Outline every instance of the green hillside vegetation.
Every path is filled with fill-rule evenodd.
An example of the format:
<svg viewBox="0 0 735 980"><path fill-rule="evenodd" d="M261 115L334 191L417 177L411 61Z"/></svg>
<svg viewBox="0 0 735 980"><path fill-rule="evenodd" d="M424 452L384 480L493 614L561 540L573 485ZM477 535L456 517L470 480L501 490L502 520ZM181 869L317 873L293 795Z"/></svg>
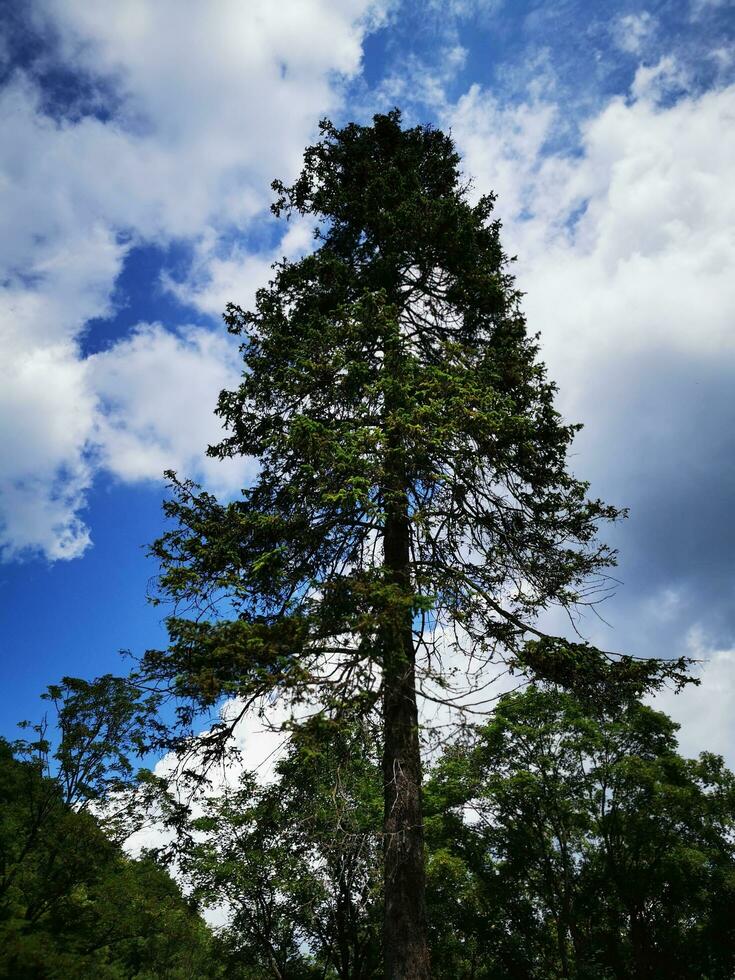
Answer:
<svg viewBox="0 0 735 980"><path fill-rule="evenodd" d="M119 845L107 838L93 814L66 805L59 782L46 776L32 762L16 759L8 742L0 740L0 976L20 980L27 978L113 980L120 978L187 980L223 976L212 960L214 937L168 873L150 859L135 860L125 855Z"/></svg>

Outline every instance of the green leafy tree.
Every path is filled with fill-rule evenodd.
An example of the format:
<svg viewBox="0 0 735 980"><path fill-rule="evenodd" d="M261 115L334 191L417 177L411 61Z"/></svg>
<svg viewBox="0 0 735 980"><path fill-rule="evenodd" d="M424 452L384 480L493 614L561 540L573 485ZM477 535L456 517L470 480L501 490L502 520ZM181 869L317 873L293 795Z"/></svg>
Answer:
<svg viewBox="0 0 735 980"><path fill-rule="evenodd" d="M45 829L65 811L83 812L95 803L100 804L106 795L130 786L136 774L132 758L139 751L155 718L153 702L145 708L136 688L124 679L106 675L91 682L66 676L59 684L51 685L41 698L54 709L50 720L47 713L39 723L21 722L20 727L32 736L14 742L12 753L26 768L8 762L7 776L19 792L18 809L5 815L14 826L12 860L7 857L0 883L0 901L9 890L29 854L37 853ZM143 798L120 793L116 806L106 808L108 830L122 841L137 824L129 818L139 811ZM6 798L14 799L9 790Z"/></svg>
<svg viewBox="0 0 735 980"><path fill-rule="evenodd" d="M40 723L21 722L20 727L33 733L34 738L15 741L15 752L39 766L44 774L52 778L66 805L83 808L129 786L137 777L138 767L135 760L144 754L150 735L151 726L155 724L158 701L155 696L147 697L127 678L107 674L90 681L82 678L64 677L60 683L50 685L40 698L51 708L51 718L46 714Z"/></svg>
<svg viewBox="0 0 735 980"><path fill-rule="evenodd" d="M535 687L503 698L472 748L454 747L443 760L429 786L430 828L429 892L436 967L446 977L602 980L726 980L735 970L735 779L717 756L705 753L696 760L682 758L677 751L676 726L667 716L637 702L607 710L566 692Z"/></svg>
<svg viewBox="0 0 735 980"><path fill-rule="evenodd" d="M71 807L66 800L68 785L44 775L39 764L15 758L8 742L0 742L0 976L19 980L122 980L129 977L139 980L208 980L222 975L213 936L167 872L148 859L132 860L106 836L92 813Z"/></svg>
<svg viewBox="0 0 735 980"><path fill-rule="evenodd" d="M383 974L380 953L380 817L382 806L379 763L374 740L358 728L347 731L315 721L298 731L284 758L277 763L275 780L263 786L245 772L236 788L208 797L204 815L193 820L189 839L179 851L179 867L199 900L208 906L227 909L228 925L223 935L228 948L240 954L240 961L260 965L261 975L278 979L327 976L346 980L373 980Z"/></svg>
<svg viewBox="0 0 735 980"><path fill-rule="evenodd" d="M638 684L657 675L660 665L625 660L618 667L597 650L543 635L532 625L535 614L553 602L565 607L591 599L614 555L595 540L599 521L616 517L619 511L587 497L587 485L570 475L565 459L577 427L562 422L533 337L528 335L489 195L471 204L451 138L429 127L402 128L398 110L366 126L321 124L322 139L306 150L302 174L290 188L276 181L275 215L306 216L316 223L317 250L298 261L277 263L272 282L258 292L253 312L230 304L225 318L230 331L241 336L245 370L240 388L221 394L218 411L228 434L210 453L222 459L247 455L258 460L258 476L237 501L225 505L190 483L173 480L173 496L164 506L174 525L152 548L161 564L160 599L175 602L168 649L147 653L138 677L176 696L184 733L198 713L235 694L244 708L278 698L312 705L332 718L349 718L377 709L382 725L384 801L384 976L420 980L430 975L426 928L420 747L417 696L450 703L461 693L451 684L471 673L479 686L483 670L499 657L567 683ZM202 745L213 752L236 720L212 728Z"/></svg>

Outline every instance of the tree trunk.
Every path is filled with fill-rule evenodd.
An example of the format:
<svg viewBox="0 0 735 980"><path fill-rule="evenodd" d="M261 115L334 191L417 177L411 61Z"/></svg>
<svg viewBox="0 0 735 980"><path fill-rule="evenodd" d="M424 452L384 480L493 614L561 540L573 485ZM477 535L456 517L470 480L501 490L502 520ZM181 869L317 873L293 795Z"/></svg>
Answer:
<svg viewBox="0 0 735 980"><path fill-rule="evenodd" d="M630 935L632 951L632 958L636 977L641 979L649 977L654 974L649 940L645 923L642 918L638 909L633 909L630 915Z"/></svg>
<svg viewBox="0 0 735 980"><path fill-rule="evenodd" d="M425 901L424 843L421 797L421 767L415 681L415 658L411 609L396 603L386 630L384 649L384 748L383 763L384 785L384 948L385 980L428 980L430 973ZM405 594L410 593L409 558L409 528L405 507L390 509L385 527L384 556L389 579Z"/></svg>
<svg viewBox="0 0 735 980"><path fill-rule="evenodd" d="M385 980L430 980L430 969L425 899L424 839L421 794L421 767L415 675L415 654L413 628L410 531L405 441L401 429L401 417L406 398L406 370L399 318L388 317L385 344L384 430L386 441L384 500L385 507L384 544L384 567L387 583L391 588L382 626L383 679L384 877L384 919L383 944Z"/></svg>

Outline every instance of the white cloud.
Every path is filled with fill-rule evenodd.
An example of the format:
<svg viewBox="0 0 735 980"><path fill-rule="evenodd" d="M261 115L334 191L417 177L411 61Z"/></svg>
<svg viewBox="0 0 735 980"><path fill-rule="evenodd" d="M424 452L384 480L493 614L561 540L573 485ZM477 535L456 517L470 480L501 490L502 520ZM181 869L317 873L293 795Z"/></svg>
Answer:
<svg viewBox="0 0 735 980"><path fill-rule="evenodd" d="M573 463L580 474L593 480L593 491L619 503L631 503L627 491L664 506L680 480L699 474L700 488L687 503L692 513L672 510L685 527L661 527L661 534L679 535L709 498L724 460L711 452L729 452L725 422L716 416L719 395L665 376L669 365L714 376L735 375L735 335L731 317L735 304L735 86L671 98L671 90L687 84L673 59L664 59L652 68L639 68L629 99L615 98L583 126L577 153L544 153L544 145L556 135L557 107L537 101L509 109L475 86L447 113L468 173L475 175L477 192L497 188L507 250L520 256L516 269L530 328L541 333L544 358L560 386L559 403L566 417L586 423ZM667 691L654 702L681 723L681 751L690 756L706 749L723 753L731 767L735 764L735 651L703 641L696 624L702 613L686 575L698 568L666 569L667 546L661 541L661 555L651 562L659 580L640 582L640 595L621 590L621 602L601 610L613 628L589 615L580 625L589 639L610 650L702 658L701 685L676 696ZM693 400L681 405L678 392Z"/></svg>
<svg viewBox="0 0 735 980"><path fill-rule="evenodd" d="M556 376L590 391L587 379L598 371L609 372L617 358L644 351L673 352L718 358L732 357L735 352L731 313L735 299L735 240L731 234L735 217L735 190L729 176L735 163L735 88L683 100L666 109L644 99L629 105L616 100L584 130L584 154L565 177L561 195L541 170L539 193L567 201L567 210L556 218L556 234L543 250L531 251L521 280L528 293L526 305L531 323L543 330ZM575 205L585 208L574 229L566 224ZM588 395L582 409L602 411L596 399Z"/></svg>
<svg viewBox="0 0 735 980"><path fill-rule="evenodd" d="M351 76L360 69L364 19L375 7L362 0L334 4L326 0L287 0L277 5L265 0L220 0L216 7L193 0L130 0L123 4L90 4L80 0L47 0L38 7L59 32L65 62L112 80L123 101L116 123L138 148L148 149L153 157L135 169L140 189L151 183L165 209L167 230L177 224L176 233L197 234L209 219L238 221L248 217L254 204L261 204L274 174L292 175L319 113L332 110L340 103L337 76Z"/></svg>
<svg viewBox="0 0 735 980"><path fill-rule="evenodd" d="M73 70L83 70L113 93L111 118L82 115L75 109L59 120L46 115L40 86L30 72L16 72L0 92L0 198L5 229L0 248L0 336L4 385L0 391L0 551L7 558L34 551L53 559L80 555L90 540L80 516L87 491L100 465L126 480L151 477L155 467L184 466L198 457L210 427L216 383L231 372L228 347L190 331L168 339L162 330L142 328L128 341L85 364L78 343L87 320L112 313L113 287L130 246L141 243L198 242L199 268L193 296L201 308L213 313L230 288L251 287L250 267L260 277L268 263L236 251L224 257L216 242L264 208L273 176L292 176L319 117L340 105L342 80L360 71L362 38L381 13L381 4L363 0L288 0L276 6L267 0L223 0L215 6L187 0L132 0L123 4L90 4L76 0L36 0L33 16L56 36L56 58ZM180 402L183 389L189 391L185 427L165 407ZM153 365L165 370L165 385L154 385ZM206 462L193 475L211 475Z"/></svg>
<svg viewBox="0 0 735 980"><path fill-rule="evenodd" d="M735 61L735 48L725 46L721 46L714 49L710 52L709 56L717 67L719 72L723 73L730 69Z"/></svg>
<svg viewBox="0 0 735 980"><path fill-rule="evenodd" d="M0 200L10 230L0 247L0 350L0 556L9 558L40 549L53 559L75 557L90 543L88 531L77 517L94 472L87 442L96 401L86 379L75 338L85 320L108 311L111 286L120 269L125 248L116 242L111 230L92 218L76 226L65 218L51 193L46 210L34 198L43 192L32 177L27 184L8 167L0 184ZM8 123L7 99L0 100L0 125L5 133L20 131ZM18 146L14 141L3 141L0 156L9 156ZM65 248L55 237L55 227L65 228ZM9 92L10 103L16 102L18 92Z"/></svg>
<svg viewBox="0 0 735 980"><path fill-rule="evenodd" d="M679 93L687 89L689 81L688 74L673 56L664 56L653 66L642 65L637 68L631 88L631 94L636 99L657 102L662 100L668 95Z"/></svg>
<svg viewBox="0 0 735 980"><path fill-rule="evenodd" d="M630 14L619 17L613 24L613 38L620 49L630 54L639 54L654 32L656 24L650 13L644 11L637 14Z"/></svg>
<svg viewBox="0 0 735 980"><path fill-rule="evenodd" d="M681 725L679 736L680 751L687 757L695 757L704 751L713 752L724 756L729 769L735 770L735 649L723 650L713 649L705 643L698 629L692 629L689 638L690 655L702 662L694 669L700 682L699 686L688 686L679 694L664 690L651 701L654 707L665 712Z"/></svg>
<svg viewBox="0 0 735 980"><path fill-rule="evenodd" d="M215 235L203 236L197 244L195 257L184 281L177 281L165 276L164 282L167 288L183 302L191 304L204 313L219 317L229 301L237 302L244 310L252 307L257 289L267 284L272 277L272 264L283 257L294 261L312 248L314 240L313 221L291 220L285 233L276 247L268 253L253 254L236 244L223 251Z"/></svg>
<svg viewBox="0 0 735 980"><path fill-rule="evenodd" d="M462 69L468 52L457 41L451 21L447 23L449 39L440 46L437 53L430 62L412 52L402 57L396 69L384 78L376 92L369 93L369 102L373 112L376 105L389 109L397 105L403 108L405 122L409 122L416 109L421 113L416 122L423 122L426 107L439 112L446 107L446 88Z"/></svg>
<svg viewBox="0 0 735 980"><path fill-rule="evenodd" d="M194 327L185 328L176 336L159 324L138 326L133 334L110 349L86 359L89 384L98 394L100 403L93 440L99 445L99 463L124 482L159 478L165 469L175 469L184 474L197 473L215 493L229 494L236 492L251 474L246 460L219 462L204 456L207 445L217 443L222 435L221 423L212 412L220 390L238 387L241 363L235 345L229 343L225 335Z"/></svg>
<svg viewBox="0 0 735 980"><path fill-rule="evenodd" d="M661 106L650 89L640 85L632 101L616 98L582 128L581 152L574 156L542 154L544 143L552 134L555 107L536 103L502 110L491 96L474 86L458 103L448 118L477 190L499 189L498 211L505 223L506 248L520 257L517 272L530 325L541 332L552 375L560 381L564 410L589 421L614 408L614 404L602 405L589 384L589 377L612 376L615 363L635 352L652 351L703 355L719 359L735 356L735 339L731 318L735 300L735 189L731 177L735 161L735 86Z"/></svg>
<svg viewBox="0 0 735 980"><path fill-rule="evenodd" d="M555 105L538 101L516 105L504 105L477 84L473 84L470 88L447 113L447 122L463 156L464 170L473 179L474 191L478 194L492 190L500 197L500 205L504 214L517 217L536 201L531 199L535 189L535 175L538 169L543 147L548 138L558 110Z"/></svg>

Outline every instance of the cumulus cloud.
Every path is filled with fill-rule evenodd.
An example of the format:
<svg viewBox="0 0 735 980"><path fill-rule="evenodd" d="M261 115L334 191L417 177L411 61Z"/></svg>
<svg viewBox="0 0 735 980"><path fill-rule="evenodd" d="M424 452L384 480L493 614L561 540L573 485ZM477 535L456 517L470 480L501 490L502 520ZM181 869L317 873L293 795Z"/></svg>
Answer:
<svg viewBox="0 0 735 980"><path fill-rule="evenodd" d="M0 551L6 558L41 548L51 558L74 557L89 543L89 533L77 516L94 471L87 443L96 400L87 383L75 338L88 318L109 313L111 285L120 271L126 248L94 213L77 207L76 189L70 188L66 196L57 190L51 177L55 166L44 153L47 135L54 139L54 126L33 117L37 107L32 91L24 84L10 86L0 97L0 125L7 137L0 147L0 200L7 224L0 253L0 449ZM67 152L61 148L60 167ZM65 133L56 134L63 145ZM28 154L26 169L21 161Z"/></svg>
<svg viewBox="0 0 735 980"><path fill-rule="evenodd" d="M629 96L615 98L582 125L574 151L549 151L558 142L559 109L542 99L510 107L499 105L490 93L474 85L446 114L478 193L495 187L507 251L519 255L516 272L530 328L541 333L542 354L560 388L558 402L565 417L586 423L571 462L580 476L592 479L592 492L632 510L629 521L605 534L621 551L621 588L600 610L607 623L590 613L578 624L585 636L607 649L657 656L695 655L705 660L702 687L664 704L684 724L683 745L688 753L708 746L730 751L733 733L727 720L735 708L732 682L735 599L731 586L735 535L731 515L735 484L735 405L732 398L735 352L732 311L735 307L735 191L731 177L735 163L735 86L682 95L685 80L671 58L638 71ZM705 726L708 696L723 727L714 742ZM554 628L570 628L560 617Z"/></svg>
<svg viewBox="0 0 735 980"><path fill-rule="evenodd" d="M184 474L197 473L214 493L231 494L243 486L251 473L247 461L216 461L205 457L206 447L219 441L223 431L212 410L220 391L237 387L241 370L237 349L221 334L197 327L182 328L176 335L159 324L141 324L132 335L108 350L88 358L86 364L90 385L98 394L100 403L93 438L98 447L98 463L121 480L131 482L148 479L159 479L165 469L175 469Z"/></svg>
<svg viewBox="0 0 735 980"><path fill-rule="evenodd" d="M80 0L43 0L37 15L55 28L64 62L109 80L122 102L115 119L137 146L149 148L153 159L134 169L141 184L153 183L170 231L197 234L213 217L237 222L248 217L253 207L261 204L274 173L291 174L299 164L302 148L313 128L315 114L335 109L340 99L336 76L351 76L360 69L361 45L368 18L379 16L379 6L359 0L336 4L323 0L287 0L277 5L261 0L245 4L235 0L224 0L213 7L193 0L132 0L124 4L89 4Z"/></svg>
<svg viewBox="0 0 735 980"><path fill-rule="evenodd" d="M631 100L616 98L582 127L580 151L573 155L543 153L556 121L555 106L537 103L505 109L476 85L454 107L449 119L477 190L497 189L508 249L520 255L517 271L530 324L542 332L546 357L563 383L568 401L580 407L593 365L606 374L616 359L643 351L702 353L719 360L735 353L731 316L735 295L733 222L735 218L735 192L730 176L735 159L735 86L661 105L648 87L638 87ZM585 407L596 407L599 400L593 397Z"/></svg>
<svg viewBox="0 0 735 980"><path fill-rule="evenodd" d="M692 655L702 659L695 671L700 682L699 686L689 686L679 695L667 690L652 700L653 706L674 718L681 726L679 740L681 753L689 757L695 757L704 751L713 752L723 756L729 768L735 770L735 673L735 649L713 650L703 639L699 630L695 629L689 633L688 640Z"/></svg>
<svg viewBox="0 0 735 980"><path fill-rule="evenodd" d="M646 43L655 30L655 20L646 10L636 14L630 14L619 17L613 26L613 38L620 49L631 54L640 54Z"/></svg>
<svg viewBox="0 0 735 980"><path fill-rule="evenodd" d="M538 195L535 191L535 181L543 150L559 109L553 104L540 101L505 105L476 83L447 112L447 122L463 156L464 168L472 180L475 193L480 194L492 190L498 195L503 213L515 219L522 215L532 203L538 208Z"/></svg>
<svg viewBox="0 0 735 980"><path fill-rule="evenodd" d="M266 284L272 277L272 264L284 258L296 260L310 250L314 241L313 222L297 219L289 222L289 226L276 247L268 252L254 254L236 243L223 248L215 235L202 236L197 243L194 257L183 280L177 280L170 276L164 276L164 285L179 299L210 315L217 316L223 312L228 302L236 302L244 309L252 307L257 289Z"/></svg>
<svg viewBox="0 0 735 980"><path fill-rule="evenodd" d="M169 337L161 327L143 327L104 355L85 362L79 343L87 321L114 313L114 287L130 249L140 244L191 241L198 259L192 295L200 309L219 313L229 288L247 287L265 272L270 259L236 248L228 253L218 244L264 209L273 175L292 176L319 117L340 105L343 81L360 71L362 38L381 16L382 4L371 0L256 2L225 0L214 7L196 2L136 0L123 4L90 4L75 0L36 0L28 14L46 42L41 63L10 73L0 94L0 195L6 227L0 249L0 329L4 382L0 391L0 550L6 558L37 551L52 559L77 557L91 540L82 519L85 495L101 466L125 481L151 477L155 467L192 464L207 441L216 385L233 374L229 347L188 329ZM96 98L75 99L72 85L60 107L40 80L49 67L60 67L94 82ZM154 367L166 381L143 391L140 379L152 380ZM184 427L172 406L182 407L183 392L188 392ZM194 475L211 475L203 462Z"/></svg>

